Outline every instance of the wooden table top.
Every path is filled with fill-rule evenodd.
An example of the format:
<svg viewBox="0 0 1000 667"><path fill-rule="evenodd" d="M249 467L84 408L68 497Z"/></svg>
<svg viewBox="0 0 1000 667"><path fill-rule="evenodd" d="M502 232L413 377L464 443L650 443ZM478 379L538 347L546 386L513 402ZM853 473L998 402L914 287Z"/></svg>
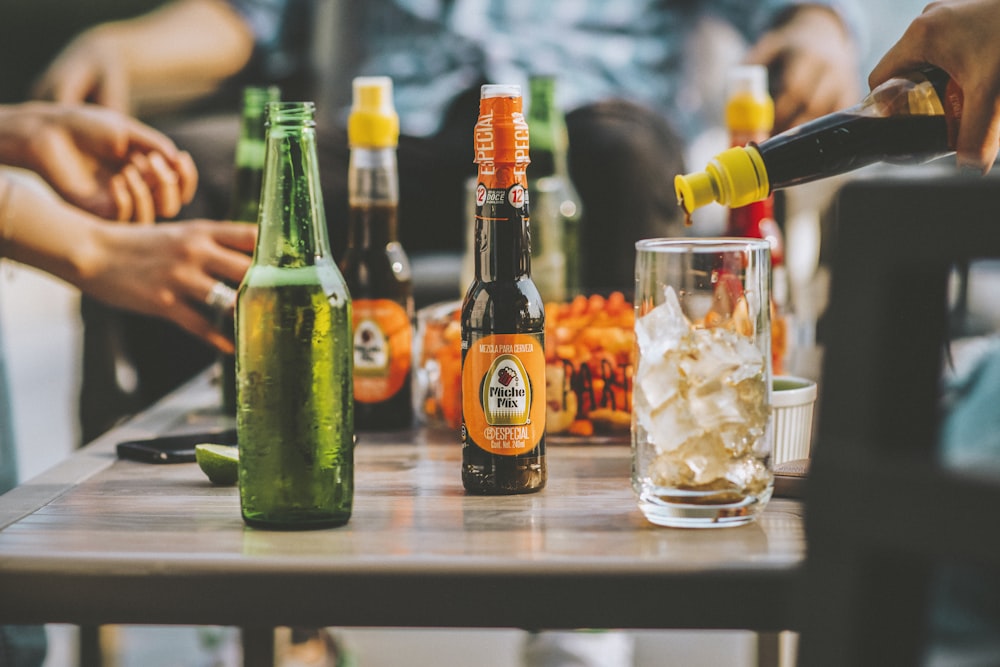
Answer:
<svg viewBox="0 0 1000 667"><path fill-rule="evenodd" d="M461 485L458 435L431 429L359 435L354 512L348 526L300 533L246 528L241 518L237 488L212 486L195 464L156 465L117 460L114 446L121 440L201 427L223 419L212 412L218 394L205 375L35 479L0 497L0 623L133 623L262 626L299 625L563 628L742 628L765 631L795 628L792 600L805 554L801 503L774 498L757 522L741 527L707 530L671 529L649 525L638 510L630 484L630 449L627 444L551 444L548 449L549 483L540 494L502 497L466 496Z"/></svg>

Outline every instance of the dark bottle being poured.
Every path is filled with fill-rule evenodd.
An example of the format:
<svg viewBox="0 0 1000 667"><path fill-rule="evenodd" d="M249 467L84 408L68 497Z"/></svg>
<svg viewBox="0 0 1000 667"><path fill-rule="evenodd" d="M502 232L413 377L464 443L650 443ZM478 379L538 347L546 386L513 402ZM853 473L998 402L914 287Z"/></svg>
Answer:
<svg viewBox="0 0 1000 667"><path fill-rule="evenodd" d="M733 207L763 200L775 190L845 173L881 161L903 163L925 161L953 152L963 105L962 92L946 73L935 67L888 80L875 89L858 105L817 119L756 144L731 148L716 156L703 171L676 176L675 187L679 202L688 213L713 201Z"/></svg>

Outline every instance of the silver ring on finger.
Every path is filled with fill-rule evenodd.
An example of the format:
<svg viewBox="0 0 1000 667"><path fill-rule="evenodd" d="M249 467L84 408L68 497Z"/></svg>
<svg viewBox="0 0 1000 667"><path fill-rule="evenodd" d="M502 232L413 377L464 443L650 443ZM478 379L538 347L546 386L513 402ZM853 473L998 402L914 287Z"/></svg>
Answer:
<svg viewBox="0 0 1000 667"><path fill-rule="evenodd" d="M237 298L237 294L236 290L222 282L215 282L205 299L205 303L210 307L221 312L227 312L233 310L235 306Z"/></svg>

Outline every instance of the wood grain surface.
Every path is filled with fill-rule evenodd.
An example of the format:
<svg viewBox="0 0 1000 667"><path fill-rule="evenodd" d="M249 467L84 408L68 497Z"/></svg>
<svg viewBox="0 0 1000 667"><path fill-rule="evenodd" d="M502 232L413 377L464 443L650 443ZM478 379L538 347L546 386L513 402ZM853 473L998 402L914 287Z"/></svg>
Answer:
<svg viewBox="0 0 1000 667"><path fill-rule="evenodd" d="M638 510L630 484L630 449L627 445L587 444L549 446L549 484L540 494L482 498L464 494L460 477L460 447L457 433L419 429L394 433L358 434L354 517L345 527L307 532L264 531L244 527L236 487L213 487L195 464L156 465L117 460L114 447L119 440L228 425L212 408L219 394L206 374L139 417L100 438L58 466L0 498L0 623L154 623L158 624L418 626L553 628L741 628L770 631L793 628L792 600L805 552L800 502L774 498L760 519L749 526L711 530L668 529L649 525Z"/></svg>

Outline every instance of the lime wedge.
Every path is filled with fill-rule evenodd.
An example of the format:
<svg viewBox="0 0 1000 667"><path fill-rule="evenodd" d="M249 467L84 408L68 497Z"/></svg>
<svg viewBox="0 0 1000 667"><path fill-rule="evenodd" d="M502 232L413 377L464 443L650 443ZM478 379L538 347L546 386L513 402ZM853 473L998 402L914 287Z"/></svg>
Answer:
<svg viewBox="0 0 1000 667"><path fill-rule="evenodd" d="M202 443L195 446L196 461L201 469L213 484L222 485L236 485L238 478L238 446L209 443Z"/></svg>

